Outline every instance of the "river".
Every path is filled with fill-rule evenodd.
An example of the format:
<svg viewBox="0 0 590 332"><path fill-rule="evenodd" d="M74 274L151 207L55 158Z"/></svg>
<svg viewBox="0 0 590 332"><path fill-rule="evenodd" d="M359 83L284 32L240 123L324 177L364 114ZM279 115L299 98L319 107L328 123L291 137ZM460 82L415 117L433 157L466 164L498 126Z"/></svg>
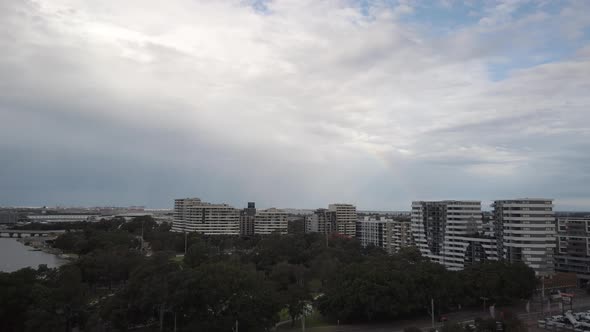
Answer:
<svg viewBox="0 0 590 332"><path fill-rule="evenodd" d="M41 264L45 264L49 267L56 267L63 264L67 261L54 255L40 251L33 251L31 247L26 246L22 243L17 241L16 238L0 238L0 272L12 272L22 268L29 267L36 268Z"/></svg>

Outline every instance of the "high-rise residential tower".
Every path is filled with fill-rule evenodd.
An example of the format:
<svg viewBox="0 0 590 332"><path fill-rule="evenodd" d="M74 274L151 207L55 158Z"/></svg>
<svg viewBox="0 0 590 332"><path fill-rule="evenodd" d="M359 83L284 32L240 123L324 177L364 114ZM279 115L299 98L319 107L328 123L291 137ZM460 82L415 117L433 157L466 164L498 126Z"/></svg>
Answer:
<svg viewBox="0 0 590 332"><path fill-rule="evenodd" d="M341 234L346 236L355 237L356 231L357 214L355 205L350 204L330 204L328 208L331 211L335 212L336 216L336 231Z"/></svg>
<svg viewBox="0 0 590 332"><path fill-rule="evenodd" d="M444 265L451 270L461 270L467 264L484 260L497 260L497 252L495 240L483 235L482 221L481 202L477 201L459 201L449 200L447 201L412 201L412 212L411 216L413 240L423 256L427 257L432 261Z"/></svg>
<svg viewBox="0 0 590 332"><path fill-rule="evenodd" d="M555 267L557 271L564 272L571 272L576 273L578 278L584 283L590 282L590 216L571 216L566 217L561 217L557 218L557 243L556 262Z"/></svg>
<svg viewBox="0 0 590 332"><path fill-rule="evenodd" d="M240 235L245 236L249 236L254 235L254 224L256 212L255 202L248 202L248 207L240 211Z"/></svg>
<svg viewBox="0 0 590 332"><path fill-rule="evenodd" d="M492 206L496 233L501 255L510 262L523 262L534 270L537 275L546 276L554 273L554 252L556 245L556 233L552 199L534 198L525 198L509 200L496 200Z"/></svg>

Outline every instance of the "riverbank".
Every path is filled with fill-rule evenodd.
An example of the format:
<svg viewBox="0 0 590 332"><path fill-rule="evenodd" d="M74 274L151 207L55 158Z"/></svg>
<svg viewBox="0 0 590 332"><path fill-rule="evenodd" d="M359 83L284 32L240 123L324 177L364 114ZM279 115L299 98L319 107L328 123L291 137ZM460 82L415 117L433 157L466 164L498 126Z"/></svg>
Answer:
<svg viewBox="0 0 590 332"><path fill-rule="evenodd" d="M20 239L10 238L0 238L0 272L13 272L23 268L32 268L36 269L40 265L44 265L50 268L55 268L68 262L70 257L65 256L49 247L42 251L43 243L37 243L33 247L31 239L27 238ZM37 242L43 239L35 239Z"/></svg>
<svg viewBox="0 0 590 332"><path fill-rule="evenodd" d="M61 250L53 247L46 242L49 241L55 240L55 237L25 237L23 238L18 238L17 241L29 247L33 248L32 251L41 251L45 253L54 255L62 259L72 260L77 258L77 254L71 254L65 253Z"/></svg>

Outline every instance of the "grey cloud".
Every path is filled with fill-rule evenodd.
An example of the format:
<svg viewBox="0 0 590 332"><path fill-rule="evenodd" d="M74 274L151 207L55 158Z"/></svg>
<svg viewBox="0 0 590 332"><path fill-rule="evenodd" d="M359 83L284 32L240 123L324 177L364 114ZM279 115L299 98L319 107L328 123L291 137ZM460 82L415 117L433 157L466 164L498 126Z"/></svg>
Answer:
<svg viewBox="0 0 590 332"><path fill-rule="evenodd" d="M160 207L170 206L174 197L197 195L211 201L224 201L241 207L247 200L257 200L261 206L319 207L335 201L355 202L362 209L407 209L411 199L446 198L490 199L522 195L562 197L570 206L581 210L583 199L588 198L588 122L588 59L582 51L577 58L515 72L502 82L489 82L486 70L490 58L509 51L506 43L495 43L491 49L465 55L456 48L478 49L487 42L480 27L465 27L454 36L435 42L418 29L404 25L385 5L372 20L342 3L309 1L306 5L276 1L268 4L268 11L262 14L231 2L184 2L164 5L146 1L141 11L115 1L81 3L61 0L49 3L11 1L0 4L0 20L7 22L0 35L0 64L0 88L0 204L143 204ZM523 25L507 21L499 34L520 33ZM523 52L536 49L537 45L523 44Z"/></svg>

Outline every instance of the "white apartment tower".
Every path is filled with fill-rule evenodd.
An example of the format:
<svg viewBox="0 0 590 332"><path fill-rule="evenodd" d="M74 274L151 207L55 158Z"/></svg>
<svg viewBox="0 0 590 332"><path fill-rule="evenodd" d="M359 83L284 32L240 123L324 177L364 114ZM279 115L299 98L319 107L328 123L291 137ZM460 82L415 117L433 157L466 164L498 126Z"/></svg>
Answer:
<svg viewBox="0 0 590 332"><path fill-rule="evenodd" d="M583 279L587 284L590 279L590 216L571 216L558 218L557 223L558 228L557 233L558 238L557 245L557 254L555 258L555 267L557 271L566 272L572 272L577 274L578 279Z"/></svg>
<svg viewBox="0 0 590 332"><path fill-rule="evenodd" d="M328 210L335 212L336 216L336 231L341 234L352 237L355 237L356 231L357 214L355 205L349 204L329 204Z"/></svg>
<svg viewBox="0 0 590 332"><path fill-rule="evenodd" d="M450 200L446 201L413 201L411 217L413 238L416 245L424 257L428 257L432 261L444 265L450 270L462 270L466 263L488 259L497 259L496 246L495 241L482 236L482 214L480 201L459 201ZM481 256L475 259L469 255L476 253Z"/></svg>
<svg viewBox="0 0 590 332"><path fill-rule="evenodd" d="M357 221L356 232L356 237L362 246L372 245L383 248L387 253L392 254L398 252L401 248L413 245L411 230L411 223L408 221L395 220L382 217L373 218L365 217L364 219Z"/></svg>
<svg viewBox="0 0 590 332"><path fill-rule="evenodd" d="M184 199L176 199L174 209L174 218L172 231L179 232L195 232L207 235L240 235L240 211L226 204L214 204L203 202L198 198L186 198Z"/></svg>
<svg viewBox="0 0 590 332"><path fill-rule="evenodd" d="M256 234L267 235L275 233L276 234L287 234L288 228L288 218L289 214L282 210L274 208L269 208L271 209L257 211L254 221L254 233Z"/></svg>
<svg viewBox="0 0 590 332"><path fill-rule="evenodd" d="M506 260L513 262L523 262L534 270L537 275L542 276L554 274L554 252L556 245L556 238L555 219L553 209L553 200L540 198L536 199L524 198L511 200L496 200L492 206L494 208L493 215L496 226L496 234L501 252Z"/></svg>
<svg viewBox="0 0 590 332"><path fill-rule="evenodd" d="M371 245L385 249L386 249L387 245L387 239L388 231L387 233L388 224L393 220L384 218L372 218L366 217L362 220L357 221L356 226L356 234L355 236L362 246L365 247Z"/></svg>

